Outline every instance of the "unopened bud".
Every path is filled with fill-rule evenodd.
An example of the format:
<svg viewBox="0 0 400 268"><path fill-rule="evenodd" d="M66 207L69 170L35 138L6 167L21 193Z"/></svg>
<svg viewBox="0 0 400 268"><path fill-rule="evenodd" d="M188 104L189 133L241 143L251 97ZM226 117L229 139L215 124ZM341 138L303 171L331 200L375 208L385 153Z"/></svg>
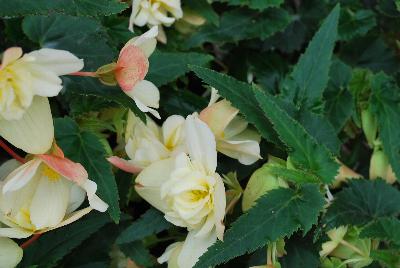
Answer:
<svg viewBox="0 0 400 268"><path fill-rule="evenodd" d="M388 158L385 154L382 149L375 149L373 153L370 160L370 166L369 173L370 179L375 179L380 178L385 179L389 166L389 162Z"/></svg>
<svg viewBox="0 0 400 268"><path fill-rule="evenodd" d="M108 86L114 86L118 84L115 75L116 63L111 63L102 66L98 68L96 72L96 76L99 78L100 82Z"/></svg>
<svg viewBox="0 0 400 268"><path fill-rule="evenodd" d="M371 148L373 147L373 144L376 139L376 138L378 127L376 118L371 112L368 108L361 111L361 116L362 128L365 135L368 143Z"/></svg>

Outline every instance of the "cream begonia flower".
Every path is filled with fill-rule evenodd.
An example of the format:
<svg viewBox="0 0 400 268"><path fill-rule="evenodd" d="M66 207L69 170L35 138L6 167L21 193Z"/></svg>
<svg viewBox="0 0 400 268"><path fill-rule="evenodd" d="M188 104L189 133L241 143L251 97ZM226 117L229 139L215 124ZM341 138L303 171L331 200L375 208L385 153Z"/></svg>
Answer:
<svg viewBox="0 0 400 268"><path fill-rule="evenodd" d="M226 200L224 184L220 176L216 173L217 155L215 138L208 126L194 115L189 115L184 124L186 148L189 154L181 153L174 157L158 161L145 168L137 177L135 188L139 195L156 208L165 213L165 218L175 225L187 228L189 232L177 259L178 266L184 268L193 266L201 255L218 239L222 240L224 231L223 219L225 214Z"/></svg>
<svg viewBox="0 0 400 268"><path fill-rule="evenodd" d="M132 0L132 11L129 22L129 30L133 32L133 25L141 27L145 25L155 26L156 25L160 25L169 26L173 24L177 19L182 18L183 14L180 0Z"/></svg>
<svg viewBox="0 0 400 268"><path fill-rule="evenodd" d="M68 51L45 48L35 51L23 55L22 49L18 47L13 47L8 49L3 53L2 62L0 68L0 135L17 147L29 153L36 154L44 153L50 148L53 141L54 131L50 107L46 97L52 97L58 95L62 87L62 81L59 76L75 72L83 68L83 62Z"/></svg>
<svg viewBox="0 0 400 268"><path fill-rule="evenodd" d="M347 226L340 226L340 227L332 229L331 230L327 232L327 236L332 240L326 242L322 244L322 249L319 253L321 257L325 257L329 255L331 252L335 250L343 239L346 234L348 229Z"/></svg>
<svg viewBox="0 0 400 268"><path fill-rule="evenodd" d="M249 165L261 159L259 141L260 143L260 135L255 130L248 128L248 123L238 115L239 110L235 108L226 100L217 101L219 97L215 89L213 89L210 102L207 108L200 112L199 118L205 122L210 127L216 138L218 151L232 158L236 159L241 163L245 165Z"/></svg>
<svg viewBox="0 0 400 268"><path fill-rule="evenodd" d="M0 236L15 238L25 238L35 233L42 233L68 224L78 219L89 212L93 209L103 212L107 210L108 205L101 200L95 193L97 189L96 183L88 179L88 174L81 164L73 162L65 157L60 149L56 148L55 153L51 155L35 155L33 159L21 165L9 172L13 168L17 165L13 159L0 166L1 174L5 174L9 173L5 178L3 177L0 184L0 221L9 227L0 228ZM77 211L76 210L82 203L85 198L85 191L88 198L90 207Z"/></svg>
<svg viewBox="0 0 400 268"><path fill-rule="evenodd" d="M23 255L23 250L12 240L8 238L4 237L0 237L0 266L3 268L13 268L17 266L22 259Z"/></svg>
<svg viewBox="0 0 400 268"><path fill-rule="evenodd" d="M184 151L184 135L183 127L185 120L182 116L176 115L172 115L166 119L161 128L152 120L149 117L146 124L143 122L131 112L129 112L128 117L125 138L126 145L125 150L130 160L126 160L115 156L108 158L111 163L117 167L129 173L138 173L144 168L157 161L168 158L181 152Z"/></svg>
<svg viewBox="0 0 400 268"><path fill-rule="evenodd" d="M152 27L151 29L140 36L134 38L127 42L120 52L115 69L115 77L119 85L124 92L125 93L134 100L137 106L141 111L150 113L156 117L161 118L156 110L159 106L160 94L158 89L151 81L144 80L149 68L149 63L148 59L155 49L157 42L155 38L158 33L157 27Z"/></svg>

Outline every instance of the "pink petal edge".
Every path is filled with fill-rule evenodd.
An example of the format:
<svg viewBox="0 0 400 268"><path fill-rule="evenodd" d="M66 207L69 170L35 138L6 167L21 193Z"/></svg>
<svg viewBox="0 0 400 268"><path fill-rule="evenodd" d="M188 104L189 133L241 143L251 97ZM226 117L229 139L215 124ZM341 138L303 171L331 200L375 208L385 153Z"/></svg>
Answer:
<svg viewBox="0 0 400 268"><path fill-rule="evenodd" d="M130 173L134 174L138 174L142 169L130 163L126 160L118 157L117 156L113 156L106 159L111 163L111 164L124 171Z"/></svg>

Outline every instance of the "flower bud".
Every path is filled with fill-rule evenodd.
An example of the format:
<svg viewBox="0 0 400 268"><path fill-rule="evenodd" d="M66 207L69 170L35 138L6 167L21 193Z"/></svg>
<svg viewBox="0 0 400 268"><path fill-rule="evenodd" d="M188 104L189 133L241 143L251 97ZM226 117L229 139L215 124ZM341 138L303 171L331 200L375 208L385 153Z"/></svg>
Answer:
<svg viewBox="0 0 400 268"><path fill-rule="evenodd" d="M98 68L96 72L96 76L98 77L100 82L108 86L116 86L118 83L115 76L116 63L111 63L102 66Z"/></svg>
<svg viewBox="0 0 400 268"><path fill-rule="evenodd" d="M250 178L248 182L245 190L243 194L242 207L243 211L246 211L252 207L257 199L269 191L281 187L287 188L288 186L286 182L282 179L278 177L271 174L269 170L269 166L273 163L268 162L259 169L254 172Z"/></svg>
<svg viewBox="0 0 400 268"><path fill-rule="evenodd" d="M383 150L378 149L373 151L373 153L370 160L370 166L369 173L370 179L382 178L385 179L387 171L389 166L389 162L388 158L383 151Z"/></svg>
<svg viewBox="0 0 400 268"><path fill-rule="evenodd" d="M365 109L361 111L361 118L362 128L367 140L368 144L372 147L373 147L373 142L375 141L378 129L376 117L371 113L370 109Z"/></svg>

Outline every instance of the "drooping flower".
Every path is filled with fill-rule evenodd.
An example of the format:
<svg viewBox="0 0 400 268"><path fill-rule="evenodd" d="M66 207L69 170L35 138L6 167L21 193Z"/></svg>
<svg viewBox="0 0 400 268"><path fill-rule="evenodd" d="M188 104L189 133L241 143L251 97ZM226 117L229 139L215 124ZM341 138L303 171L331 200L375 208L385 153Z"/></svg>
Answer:
<svg viewBox="0 0 400 268"><path fill-rule="evenodd" d="M255 162L259 159L261 159L259 141L260 143L260 135L254 130L248 127L248 123L238 115L239 110L233 107L230 102L224 99L220 101L217 101L219 97L215 89L214 88L209 105L199 115L200 119L206 122L216 137L218 151L230 157L237 159L241 164L249 165Z"/></svg>
<svg viewBox="0 0 400 268"><path fill-rule="evenodd" d="M15 146L29 153L38 154L46 152L52 145L54 133L53 124L50 107L46 97L52 97L58 95L62 87L62 81L59 76L78 71L83 67L83 61L79 59L69 52L61 50L51 49L45 48L35 51L23 55L22 49L18 47L13 47L8 49L3 53L2 62L0 68L0 135L2 136Z"/></svg>
<svg viewBox="0 0 400 268"><path fill-rule="evenodd" d="M184 135L183 126L185 119L181 116L177 115L173 115L167 118L161 128L152 120L148 117L145 124L131 112L129 111L125 136L125 141L126 143L125 150L130 160L125 160L115 156L109 158L108 160L117 167L125 171L132 173L138 173L144 168L157 161L168 158L184 150L183 145Z"/></svg>
<svg viewBox="0 0 400 268"><path fill-rule="evenodd" d="M0 263L2 268L15 268L22 259L23 255L23 250L12 240L8 238L4 237L0 237Z"/></svg>
<svg viewBox="0 0 400 268"><path fill-rule="evenodd" d="M186 138L185 142L188 153L181 153L174 157L158 161L145 168L137 177L135 188L139 195L155 207L164 213L167 220L176 225L187 228L189 232L180 252L177 261L179 267L192 267L198 259L216 239L223 240L224 227L223 222L226 205L225 189L221 177L216 173L217 157L215 137L207 125L194 115L188 115L184 125Z"/></svg>
<svg viewBox="0 0 400 268"><path fill-rule="evenodd" d="M151 26L160 25L169 26L173 24L177 19L182 18L183 14L181 7L181 0L132 0L132 11L129 22L129 30L133 32L133 25L141 27L147 25Z"/></svg>
<svg viewBox="0 0 400 268"><path fill-rule="evenodd" d="M40 233L66 225L78 219L89 212L93 209L103 212L107 210L108 205L101 200L95 193L97 189L96 183L88 179L88 174L82 165L65 158L60 148L56 147L52 155L48 154L34 155L33 159L23 164L12 170L16 165L15 161L11 160L7 162L0 167L0 174L8 174L5 178L3 177L0 184L0 221L9 227L0 228L0 236L4 236L12 238L24 238L36 233ZM85 191L88 198L90 207L77 211L76 210L82 203L85 198Z"/></svg>

